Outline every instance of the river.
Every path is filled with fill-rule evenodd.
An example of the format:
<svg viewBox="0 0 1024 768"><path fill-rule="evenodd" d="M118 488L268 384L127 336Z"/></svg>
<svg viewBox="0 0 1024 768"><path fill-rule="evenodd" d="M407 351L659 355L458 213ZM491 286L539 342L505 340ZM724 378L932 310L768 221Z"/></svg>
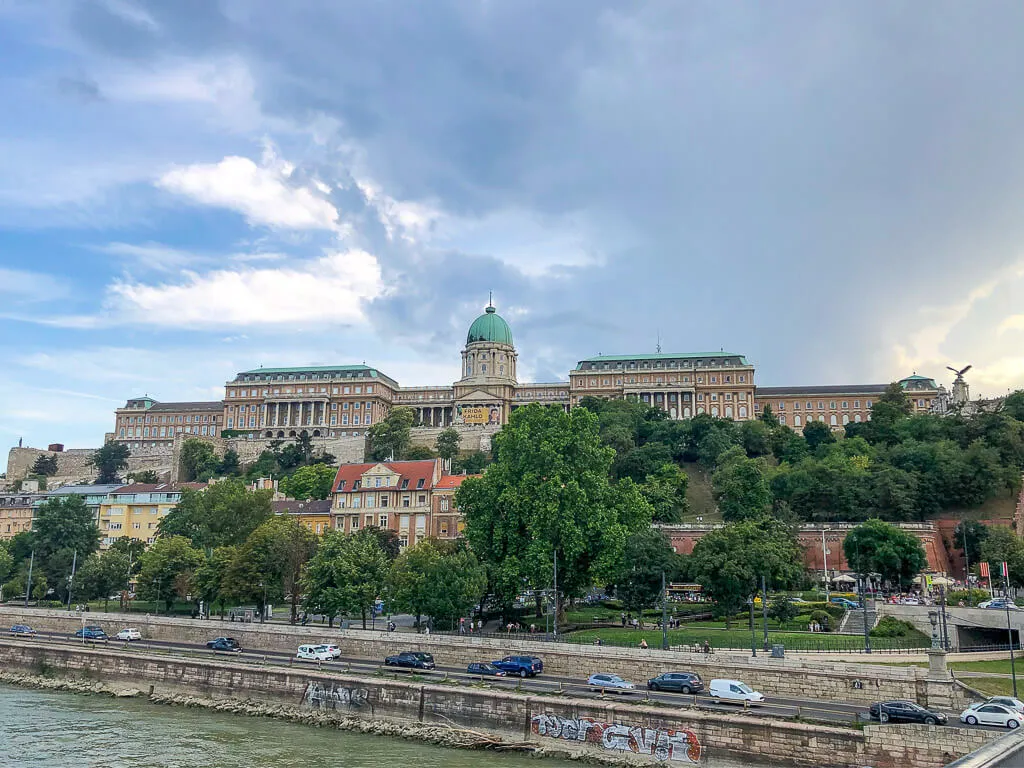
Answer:
<svg viewBox="0 0 1024 768"><path fill-rule="evenodd" d="M450 749L394 738L352 733L264 719L156 704L141 700L0 686L0 764L5 768L232 768L401 768L408 766L421 768L577 768L584 764L552 759L539 761L530 757ZM711 757L706 768L780 768L764 763L727 761Z"/></svg>

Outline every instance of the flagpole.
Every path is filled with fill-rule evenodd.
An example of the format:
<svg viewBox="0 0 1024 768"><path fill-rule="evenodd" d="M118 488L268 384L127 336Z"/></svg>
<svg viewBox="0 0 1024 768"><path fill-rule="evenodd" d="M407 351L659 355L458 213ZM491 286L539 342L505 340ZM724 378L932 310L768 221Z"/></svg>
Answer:
<svg viewBox="0 0 1024 768"><path fill-rule="evenodd" d="M1003 574L1006 593L1004 605L1006 613L1008 636L1010 651L1011 671L1012 679L1013 695L1016 700L1017 696L1017 681L1015 671L1014 640L1011 625L1009 602L1009 590L1008 565L1004 560L1001 565Z"/></svg>

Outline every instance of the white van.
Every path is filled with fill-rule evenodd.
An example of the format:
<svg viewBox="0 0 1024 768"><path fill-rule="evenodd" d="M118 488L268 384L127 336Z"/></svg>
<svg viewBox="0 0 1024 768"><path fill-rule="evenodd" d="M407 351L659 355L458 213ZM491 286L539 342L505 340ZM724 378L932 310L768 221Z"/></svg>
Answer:
<svg viewBox="0 0 1024 768"><path fill-rule="evenodd" d="M754 690L741 681L729 679L714 679L710 681L709 694L715 703L725 702L748 702L752 704L759 704L765 701L764 695Z"/></svg>
<svg viewBox="0 0 1024 768"><path fill-rule="evenodd" d="M297 659L304 659L320 661L331 661L334 657L330 650L324 645L303 645L298 648L296 656Z"/></svg>

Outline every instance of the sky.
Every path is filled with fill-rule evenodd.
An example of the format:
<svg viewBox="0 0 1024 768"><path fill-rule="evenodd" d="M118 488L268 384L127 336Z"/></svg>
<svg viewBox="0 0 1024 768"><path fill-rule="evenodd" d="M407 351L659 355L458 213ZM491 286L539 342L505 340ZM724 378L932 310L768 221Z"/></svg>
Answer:
<svg viewBox="0 0 1024 768"><path fill-rule="evenodd" d="M563 380L578 360L596 354L724 350L747 355L762 386L885 382L917 372L950 385L949 365L968 365L973 397L1024 387L1024 5L1016 1L862 3L792 0L787 3L570 0L174 0L5 0L0 15L0 445L97 447L126 398L147 394L163 401L218 399L234 373L256 367L367 362L407 385L448 384L458 377L464 334L491 292L514 333L523 381Z"/></svg>

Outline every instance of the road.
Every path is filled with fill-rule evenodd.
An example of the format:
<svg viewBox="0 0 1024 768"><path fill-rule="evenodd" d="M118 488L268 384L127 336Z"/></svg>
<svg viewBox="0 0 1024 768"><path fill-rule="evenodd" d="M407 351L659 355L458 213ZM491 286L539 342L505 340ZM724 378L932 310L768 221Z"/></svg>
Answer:
<svg viewBox="0 0 1024 768"><path fill-rule="evenodd" d="M526 692L570 694L575 697L640 702L648 700L678 707L694 707L707 710L785 718L796 718L840 724L869 720L866 705L813 699L771 697L765 704L746 708L732 704L716 704L706 694L690 695L668 692L646 691L646 680L633 680L640 688L632 692L594 692L586 683L585 679L543 674L539 677L526 679L492 677L484 678L485 682L495 687ZM383 659L344 657L331 662L318 662L296 659L288 652L247 648L240 654L213 652L203 645L168 641L145 640L132 643L112 640L97 646L138 651L153 651L174 656L196 658L225 657L248 663L270 663L294 667L307 666L312 670L318 669L366 674L391 673L398 679L414 675L425 680L454 680L479 684L480 676L466 674L465 667L441 666L434 670L408 670L383 666ZM25 638L26 642L45 642L63 647L83 645L83 641L63 633L39 632L34 638ZM947 713L950 724L959 725L959 713ZM584 670L587 675L602 670ZM87 647L94 644L86 640Z"/></svg>

